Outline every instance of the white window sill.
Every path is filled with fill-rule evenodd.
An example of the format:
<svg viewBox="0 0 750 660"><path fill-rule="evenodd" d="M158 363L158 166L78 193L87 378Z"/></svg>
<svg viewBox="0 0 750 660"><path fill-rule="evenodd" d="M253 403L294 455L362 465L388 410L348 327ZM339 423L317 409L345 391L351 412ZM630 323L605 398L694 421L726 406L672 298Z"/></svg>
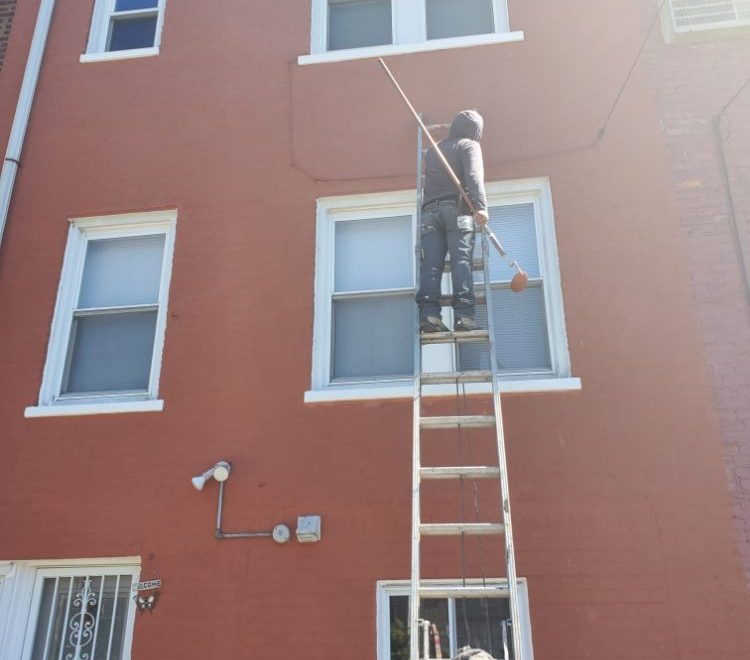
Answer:
<svg viewBox="0 0 750 660"><path fill-rule="evenodd" d="M118 60L146 57L151 57L159 55L159 47L153 47L149 48L143 48L126 50L102 52L98 53L85 53L80 56L80 62L85 63Z"/></svg>
<svg viewBox="0 0 750 660"><path fill-rule="evenodd" d="M520 42L524 40L524 34L521 30L512 32L478 35L432 40L422 42L406 44L393 44L332 51L322 53L299 56L297 61L299 65L315 64L348 60L441 50L445 49L514 42Z"/></svg>
<svg viewBox="0 0 750 660"><path fill-rule="evenodd" d="M164 407L164 400L149 400L147 401L113 402L80 404L73 404L67 405L63 404L38 406L30 406L25 409L24 416L28 418L109 414L140 412L161 412Z"/></svg>
<svg viewBox="0 0 750 660"><path fill-rule="evenodd" d="M412 399L415 387L408 380L401 383L377 386L372 384L364 385L335 386L324 390L312 390L305 392L304 403L316 403L346 401L388 399ZM551 378L523 379L500 381L500 392L504 394L577 391L582 389L580 378L569 377L567 378ZM456 388L452 385L423 386L423 397L455 396ZM490 394L493 390L488 382L479 384L466 384L466 394Z"/></svg>

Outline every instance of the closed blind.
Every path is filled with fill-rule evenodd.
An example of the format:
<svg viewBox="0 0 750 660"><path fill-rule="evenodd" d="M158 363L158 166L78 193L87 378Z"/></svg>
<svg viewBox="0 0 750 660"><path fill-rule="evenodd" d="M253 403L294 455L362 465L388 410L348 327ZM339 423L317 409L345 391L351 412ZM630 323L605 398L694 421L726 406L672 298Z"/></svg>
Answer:
<svg viewBox="0 0 750 660"><path fill-rule="evenodd" d="M426 0L427 24L427 39L435 39L479 34L494 33L493 0Z"/></svg>
<svg viewBox="0 0 750 660"><path fill-rule="evenodd" d="M413 374L412 336L414 325L412 216L392 217L335 222L335 234L332 375L334 379L347 379L409 376ZM389 289L408 289L408 293L385 293ZM350 296L349 292L361 292Z"/></svg>
<svg viewBox="0 0 750 660"><path fill-rule="evenodd" d="M360 298L334 301L334 329L333 377L341 379L413 376L413 359L414 299L412 293L404 295Z"/></svg>
<svg viewBox="0 0 750 660"><path fill-rule="evenodd" d="M391 0L329 0L328 45L328 50L335 50L379 45L392 43L392 33Z"/></svg>
<svg viewBox="0 0 750 660"><path fill-rule="evenodd" d="M513 293L507 286L514 274L513 269L490 247L490 280L495 286L492 293L493 318L495 329L495 341L498 367L501 372L512 373L527 371L544 371L552 368L549 344L543 282L532 282L526 290L520 293ZM521 264L531 278L538 280L541 276L538 252L534 205L529 203L489 207L490 226L500 239L508 253ZM488 348L480 344L466 344L459 347L459 362L462 369L490 369ZM477 321L482 329L487 327L486 307L479 305L477 309ZM481 241L477 240L475 256L481 256ZM476 280L481 281L482 276L479 272ZM483 285L475 283L475 290Z"/></svg>
<svg viewBox="0 0 750 660"><path fill-rule="evenodd" d="M71 348L68 368L61 392L63 394L118 391L140 391L148 389L155 334L157 310L83 316L74 319L71 334Z"/></svg>
<svg viewBox="0 0 750 660"><path fill-rule="evenodd" d="M521 293L515 293L508 289L497 289L492 292L493 318L495 329L495 342L498 367L501 372L544 371L552 368L550 357L543 286L531 286ZM489 353L487 347L480 344L460 345L459 358L461 368L465 370L480 369L489 369ZM477 321L482 328L487 328L486 306L477 306Z"/></svg>
<svg viewBox="0 0 750 660"><path fill-rule="evenodd" d="M89 241L87 249L78 304L78 308L90 308L142 304L153 304L158 302L165 238L164 233L146 236L128 237Z"/></svg>

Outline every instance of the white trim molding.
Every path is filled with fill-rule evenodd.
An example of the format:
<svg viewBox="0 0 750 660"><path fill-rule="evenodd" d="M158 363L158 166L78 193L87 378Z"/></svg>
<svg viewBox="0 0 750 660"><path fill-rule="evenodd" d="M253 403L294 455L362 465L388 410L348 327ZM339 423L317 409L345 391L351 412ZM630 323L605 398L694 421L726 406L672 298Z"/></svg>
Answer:
<svg viewBox="0 0 750 660"><path fill-rule="evenodd" d="M377 660L391 660L390 614L390 598L396 596L410 598L410 584L408 580L381 580L376 583L376 610ZM517 583L520 623L523 638L524 660L534 660L531 623L529 611L528 585L526 578L519 577ZM451 657L457 653L456 627L458 620L456 615L455 598L447 598L448 604L448 631L440 631L441 637L447 633ZM494 598L509 599L508 581L503 578L489 578L484 582L488 586L496 586L502 588ZM429 580L422 580L427 587L450 587L464 584L462 580ZM483 586L482 580L466 579L466 586Z"/></svg>
<svg viewBox="0 0 750 660"><path fill-rule="evenodd" d="M523 40L523 31L510 32L507 0L492 0L493 20L492 31L481 34L445 38L427 39L427 9L425 0L412 0L408 2L391 1L392 26L391 43L382 45L336 50L329 50L328 45L329 8L331 0L312 0L311 23L311 45L310 54L298 57L298 64L302 65L399 54L499 43L503 43Z"/></svg>
<svg viewBox="0 0 750 660"><path fill-rule="evenodd" d="M416 236L416 194L414 190L323 198L317 200L315 286L311 386L304 396L305 403L374 399L409 398L413 396L412 377L382 378L336 379L332 377L334 270L335 257L334 252L336 223L362 219L410 216L413 222L412 235ZM489 207L523 204L533 205L539 275L537 284L542 290L550 366L546 368L519 370L503 374L500 379L500 390L504 393L559 392L581 390L581 380L572 376L565 321L550 183L546 177L522 180L491 182L486 184ZM446 372L456 369L453 347L442 345L423 349L423 367L426 372ZM450 385L425 386L424 396L455 396L455 388ZM491 393L491 384L467 384L467 393Z"/></svg>
<svg viewBox="0 0 750 660"><path fill-rule="evenodd" d="M499 34L476 35L439 39L416 43L387 45L337 50L314 54L299 56L297 61L298 65L307 65L378 57L382 57L414 53L497 44L520 42L524 42L524 34L521 30Z"/></svg>
<svg viewBox="0 0 750 660"><path fill-rule="evenodd" d="M70 225L40 391L38 405L27 407L25 417L38 417L108 413L159 411L163 409L163 401L157 399L167 317L167 309L177 216L176 209L70 219ZM64 373L69 356L69 346L72 340L71 331L83 278L83 272L89 241L106 239L149 236L164 235L164 243L159 276L157 300L145 306L157 313L148 384L145 390L127 391L88 392L77 394L62 394ZM101 308L106 311L138 311L143 305Z"/></svg>
<svg viewBox="0 0 750 660"><path fill-rule="evenodd" d="M153 47L151 48L134 49L115 51L110 51L98 53L90 53L82 54L78 60L82 63L87 63L130 59L159 56L159 47Z"/></svg>
<svg viewBox="0 0 750 660"><path fill-rule="evenodd" d="M86 52L81 57L80 62L103 61L113 59L123 59L158 55L164 19L166 0L157 0L156 6L143 9L124 11L115 11L117 0L95 0ZM111 29L112 21L155 17L156 21L154 43L148 47L127 50L115 51L110 51Z"/></svg>
<svg viewBox="0 0 750 660"><path fill-rule="evenodd" d="M0 647L2 660L27 660L31 657L42 594L43 581L47 578L116 575L129 577L132 585L140 579L141 557L129 557L76 559L24 560L0 561ZM128 608L124 621L122 659L130 660L136 606L131 596L127 598Z"/></svg>

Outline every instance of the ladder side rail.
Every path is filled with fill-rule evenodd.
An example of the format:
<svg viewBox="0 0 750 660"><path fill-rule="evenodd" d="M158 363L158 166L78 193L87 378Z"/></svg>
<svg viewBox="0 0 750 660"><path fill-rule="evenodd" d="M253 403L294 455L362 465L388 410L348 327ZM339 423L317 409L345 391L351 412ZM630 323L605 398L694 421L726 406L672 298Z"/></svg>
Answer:
<svg viewBox="0 0 750 660"><path fill-rule="evenodd" d="M420 311L415 304L414 325L414 376L412 446L412 495L410 597L409 615L410 647L410 660L417 660L418 654L419 611L420 607L419 591L420 577L420 486L421 444L420 437L422 350L420 338ZM421 256L421 213L423 186L422 178L423 174L423 136L421 127L417 129L417 165L415 249L415 285L419 287Z"/></svg>
<svg viewBox="0 0 750 660"><path fill-rule="evenodd" d="M488 235L484 230L482 236L483 273L489 340L490 366L492 374L492 392L495 417L496 436L500 473L501 505L504 527L506 569L509 591L513 653L515 660L524 660L521 635L515 557L512 531L508 471L504 434L503 418L499 387L499 374L495 343L495 333L492 302L489 260L490 255Z"/></svg>

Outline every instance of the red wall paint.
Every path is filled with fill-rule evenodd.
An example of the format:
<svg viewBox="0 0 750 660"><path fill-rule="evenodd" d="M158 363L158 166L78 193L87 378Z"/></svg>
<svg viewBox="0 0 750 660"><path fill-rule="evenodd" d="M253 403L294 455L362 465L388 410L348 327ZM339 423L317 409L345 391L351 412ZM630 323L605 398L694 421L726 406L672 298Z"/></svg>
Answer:
<svg viewBox="0 0 750 660"><path fill-rule="evenodd" d="M411 188L414 127L373 60L297 68L295 58L309 47L308 3L224 1L220 9L195 1L168 3L159 57L83 65L77 61L86 41L92 3L58 3L0 260L1 465L6 466L0 517L11 533L0 536L0 558L142 555L144 568L166 579L157 612L135 623L134 659L258 657L304 652L315 658L349 658L353 648L375 658L375 581L408 577L410 434L410 401L304 405L303 392L309 387L316 196ZM654 13L651 1L571 2L563 10L538 1L511 4L512 26L526 31L526 42L391 58L393 68L419 107L441 119L469 104L486 114L488 179L551 178L568 336L574 374L583 380L582 392L507 397L505 408L519 574L528 577L536 658L748 658L747 602L723 469L720 438L690 285L690 265L672 200L669 167L647 71L638 68L602 141L591 146ZM69 216L177 206L179 214L160 393L167 405L163 413L24 420L23 408L37 400ZM309 512L323 515L324 541L312 546L214 540L215 491L193 491L188 478L218 458L231 458L235 467L225 503L227 528L267 528ZM6 69L18 72L33 25L33 7L20 6ZM451 574L458 554L441 547L427 570Z"/></svg>

